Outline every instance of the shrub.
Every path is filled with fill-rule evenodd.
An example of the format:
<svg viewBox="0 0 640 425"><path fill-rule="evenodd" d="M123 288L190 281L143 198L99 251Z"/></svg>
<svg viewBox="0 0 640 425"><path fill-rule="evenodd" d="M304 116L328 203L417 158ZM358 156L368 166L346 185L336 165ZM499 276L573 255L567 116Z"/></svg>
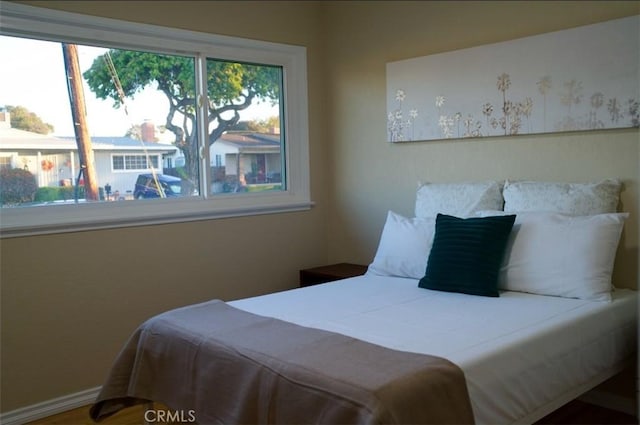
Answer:
<svg viewBox="0 0 640 425"><path fill-rule="evenodd" d="M76 187L72 186L62 186L58 187L39 187L35 195L35 202L51 202L61 200L66 201L75 199L75 195ZM85 190L84 186L80 186L78 189L78 198L80 199L84 198Z"/></svg>
<svg viewBox="0 0 640 425"><path fill-rule="evenodd" d="M0 204L18 204L33 201L36 192L38 188L35 176L28 171L19 168L5 169L0 170Z"/></svg>
<svg viewBox="0 0 640 425"><path fill-rule="evenodd" d="M60 199L60 192L59 188L55 187L41 187L37 189L35 196L35 202L51 202Z"/></svg>
<svg viewBox="0 0 640 425"><path fill-rule="evenodd" d="M59 188L58 199L65 200L69 200L74 199L75 190L75 186L64 186Z"/></svg>

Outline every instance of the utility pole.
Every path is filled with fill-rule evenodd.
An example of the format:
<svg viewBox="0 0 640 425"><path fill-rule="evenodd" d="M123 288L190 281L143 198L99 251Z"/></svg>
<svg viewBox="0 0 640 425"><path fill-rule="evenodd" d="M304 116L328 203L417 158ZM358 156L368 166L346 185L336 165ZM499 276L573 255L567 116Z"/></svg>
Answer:
<svg viewBox="0 0 640 425"><path fill-rule="evenodd" d="M91 140L89 135L88 126L85 114L86 110L80 70L78 58L77 45L62 43L63 55L73 122L80 163L80 175L84 176L85 195L85 199L95 201L99 200L99 194L93 153Z"/></svg>

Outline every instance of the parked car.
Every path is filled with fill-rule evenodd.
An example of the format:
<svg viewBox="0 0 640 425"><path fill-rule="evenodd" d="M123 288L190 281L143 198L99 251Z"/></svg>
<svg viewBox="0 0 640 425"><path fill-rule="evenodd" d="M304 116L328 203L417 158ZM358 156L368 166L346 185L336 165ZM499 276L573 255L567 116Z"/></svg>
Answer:
<svg viewBox="0 0 640 425"><path fill-rule="evenodd" d="M168 175L156 174L154 179L154 174L149 173L138 175L133 193L134 199L170 197L178 197L183 195L182 186L183 188L182 179ZM156 181L160 184L160 190L157 185Z"/></svg>

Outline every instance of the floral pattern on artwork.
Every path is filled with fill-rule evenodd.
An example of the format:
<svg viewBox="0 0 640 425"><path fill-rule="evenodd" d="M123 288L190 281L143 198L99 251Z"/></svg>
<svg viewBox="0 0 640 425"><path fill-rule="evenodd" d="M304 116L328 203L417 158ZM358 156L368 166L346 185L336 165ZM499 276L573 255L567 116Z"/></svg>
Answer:
<svg viewBox="0 0 640 425"><path fill-rule="evenodd" d="M387 89L389 93L387 119L388 140L392 142L424 140L470 138L640 127L640 92L637 78L640 46L636 36L640 29L640 17L636 16L517 40L387 64ZM522 60L514 64L501 64L500 60L508 57ZM615 36L626 42L610 45ZM455 80L450 74L459 77L467 74L468 78ZM478 58L486 59L487 65L479 62ZM522 52L527 52L523 58L515 55ZM472 81L482 81L480 85L474 86ZM575 45L576 38L585 45ZM465 55L473 59L465 63ZM575 67L572 60L581 65ZM401 84L405 80L412 83Z"/></svg>

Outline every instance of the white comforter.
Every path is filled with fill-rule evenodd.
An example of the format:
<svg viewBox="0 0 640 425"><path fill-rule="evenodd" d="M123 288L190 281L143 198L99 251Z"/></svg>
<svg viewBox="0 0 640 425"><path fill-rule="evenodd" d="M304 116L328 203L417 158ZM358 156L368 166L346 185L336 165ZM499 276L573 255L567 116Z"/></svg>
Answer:
<svg viewBox="0 0 640 425"><path fill-rule="evenodd" d="M635 290L616 290L612 302L597 302L503 291L499 299L418 289L416 280L366 275L340 281L230 302L234 306L253 313L277 318L302 325L336 332L395 349L444 357L459 365L464 370L477 423L495 424L526 423L536 420L615 373L637 347L637 298Z"/></svg>

